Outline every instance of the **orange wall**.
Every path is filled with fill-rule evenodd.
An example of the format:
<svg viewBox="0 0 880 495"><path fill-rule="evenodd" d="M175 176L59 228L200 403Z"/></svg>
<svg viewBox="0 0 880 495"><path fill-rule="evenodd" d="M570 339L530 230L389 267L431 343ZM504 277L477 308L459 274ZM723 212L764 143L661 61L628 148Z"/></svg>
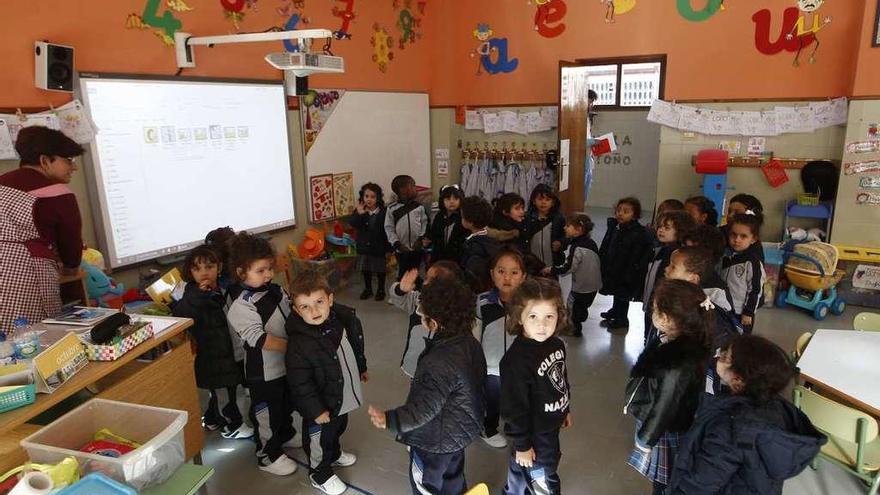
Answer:
<svg viewBox="0 0 880 495"><path fill-rule="evenodd" d="M67 101L69 96L49 93L36 89L33 83L33 41L43 39L75 47L76 66L79 71L161 74L170 75L176 71L174 49L163 45L151 31L124 29L128 13L143 11L146 0L31 0L4 2L4 28L0 41L0 107L42 107ZM430 86L429 42L436 38L432 17L437 15L429 1L422 27L425 37L401 51L396 45L399 33L395 25L397 14L390 1L355 0L354 9L358 16L352 24L353 39L333 42L332 49L335 54L345 57L346 74L311 78L312 87L341 87L355 89L427 91ZM279 79L281 74L262 60L265 53L283 50L281 42L218 46L214 48L196 47L196 69L183 71L185 75ZM186 0L194 11L175 14L183 23L183 30L198 36L234 33L233 25L226 20L219 0ZM247 12L240 31L262 31L287 21L275 9L285 3L280 0L257 0L258 12ZM381 73L371 59L372 49L370 42L372 27L377 21L386 28L395 40L394 57L386 73ZM305 0L305 12L312 20L308 26L337 30L342 21L331 15L331 6L344 4L327 0Z"/></svg>
<svg viewBox="0 0 880 495"><path fill-rule="evenodd" d="M880 47L875 48L871 46L874 30L874 24L876 16L877 6L876 1L869 1L865 4L861 31L857 67L854 77L852 96L880 96Z"/></svg>

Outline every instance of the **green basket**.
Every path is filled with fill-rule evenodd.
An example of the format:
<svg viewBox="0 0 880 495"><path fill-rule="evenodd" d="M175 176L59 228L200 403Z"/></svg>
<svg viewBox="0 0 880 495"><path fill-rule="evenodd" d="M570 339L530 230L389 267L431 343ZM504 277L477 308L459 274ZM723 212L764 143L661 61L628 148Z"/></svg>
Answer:
<svg viewBox="0 0 880 495"><path fill-rule="evenodd" d="M12 390L0 393L0 413L6 412L11 410L31 404L35 401L35 384L29 384L22 386L17 386Z"/></svg>
<svg viewBox="0 0 880 495"><path fill-rule="evenodd" d="M819 194L805 193L797 193L797 201L798 205L803 206L815 206L819 204L819 200L820 198Z"/></svg>

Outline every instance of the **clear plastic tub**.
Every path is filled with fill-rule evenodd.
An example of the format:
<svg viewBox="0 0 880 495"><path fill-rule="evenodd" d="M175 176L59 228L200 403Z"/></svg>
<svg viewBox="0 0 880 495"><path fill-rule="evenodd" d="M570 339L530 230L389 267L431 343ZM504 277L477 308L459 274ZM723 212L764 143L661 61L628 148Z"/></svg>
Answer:
<svg viewBox="0 0 880 495"><path fill-rule="evenodd" d="M185 459L184 436L183 429L187 422L188 412L100 399L93 399L61 417L21 441L21 445L27 452L31 461L37 463L56 463L68 456L73 456L80 462L82 475L94 472L100 472L116 480L130 485L139 491L150 486L164 482L182 465ZM113 458L79 451L80 448L92 440L94 433L105 427L117 435L141 444L141 447L118 458Z"/></svg>

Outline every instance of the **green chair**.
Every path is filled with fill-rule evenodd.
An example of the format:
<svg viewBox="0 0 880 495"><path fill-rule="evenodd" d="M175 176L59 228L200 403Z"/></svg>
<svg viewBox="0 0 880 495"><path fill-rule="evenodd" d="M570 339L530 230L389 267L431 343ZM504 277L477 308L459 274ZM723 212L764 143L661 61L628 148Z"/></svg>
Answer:
<svg viewBox="0 0 880 495"><path fill-rule="evenodd" d="M795 349L792 353L792 359L796 362L803 354L813 335L811 332L805 332L799 336L796 342Z"/></svg>
<svg viewBox="0 0 880 495"><path fill-rule="evenodd" d="M869 485L868 495L876 495L880 486L880 443L877 420L865 413L831 400L801 386L796 386L794 392L794 404L807 415L816 428L828 435L828 442L822 447L819 456L843 468Z"/></svg>
<svg viewBox="0 0 880 495"><path fill-rule="evenodd" d="M853 322L854 329L860 331L880 331L880 313L863 312L856 315Z"/></svg>

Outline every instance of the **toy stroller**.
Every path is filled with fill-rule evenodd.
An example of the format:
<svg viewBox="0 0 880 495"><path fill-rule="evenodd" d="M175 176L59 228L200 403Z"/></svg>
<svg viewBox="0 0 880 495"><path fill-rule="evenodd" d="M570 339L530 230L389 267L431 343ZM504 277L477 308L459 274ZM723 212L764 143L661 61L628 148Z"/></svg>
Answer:
<svg viewBox="0 0 880 495"><path fill-rule="evenodd" d="M816 320L824 320L829 312L840 316L845 310L846 302L838 296L836 286L845 275L845 271L837 269L838 251L834 245L820 242L802 242L791 241L783 247L784 272L790 283L788 290L778 294L776 298L776 307L791 305L811 311Z"/></svg>

